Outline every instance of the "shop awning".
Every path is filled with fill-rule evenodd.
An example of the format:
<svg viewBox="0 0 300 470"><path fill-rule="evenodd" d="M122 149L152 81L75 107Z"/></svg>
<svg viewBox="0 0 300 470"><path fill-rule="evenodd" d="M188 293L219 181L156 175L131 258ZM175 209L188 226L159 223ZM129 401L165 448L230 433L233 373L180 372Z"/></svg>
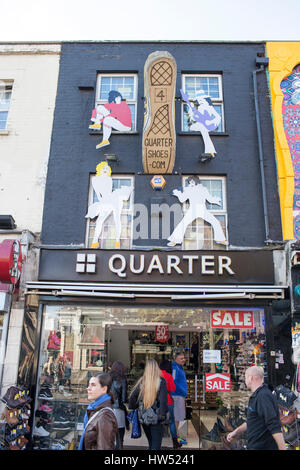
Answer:
<svg viewBox="0 0 300 470"><path fill-rule="evenodd" d="M67 297L65 296L77 297L122 298L127 299L142 298L168 298L171 300L207 300L246 299L250 300L259 299L282 299L285 297L284 293L288 286L264 285L202 285L180 284L141 284L93 283L75 283L34 281L36 282L26 282L26 294L48 295L59 297Z"/></svg>

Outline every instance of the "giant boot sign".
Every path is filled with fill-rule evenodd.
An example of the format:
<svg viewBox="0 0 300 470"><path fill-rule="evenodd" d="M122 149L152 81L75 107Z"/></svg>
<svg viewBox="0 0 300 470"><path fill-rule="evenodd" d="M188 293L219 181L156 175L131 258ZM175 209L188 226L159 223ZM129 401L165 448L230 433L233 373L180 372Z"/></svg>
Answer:
<svg viewBox="0 0 300 470"><path fill-rule="evenodd" d="M145 97L145 110L143 136L143 164L145 173L154 174L161 174L172 173L174 165L176 145L175 122L175 98L176 76L177 69L175 60L171 54L165 51L156 51L148 56L144 69Z"/></svg>

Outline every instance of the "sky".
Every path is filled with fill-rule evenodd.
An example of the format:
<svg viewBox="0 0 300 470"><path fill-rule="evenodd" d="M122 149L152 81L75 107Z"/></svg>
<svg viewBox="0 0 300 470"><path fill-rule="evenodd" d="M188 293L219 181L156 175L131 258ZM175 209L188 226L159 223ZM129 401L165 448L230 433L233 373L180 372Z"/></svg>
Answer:
<svg viewBox="0 0 300 470"><path fill-rule="evenodd" d="M0 0L0 42L53 41L73 41L140 40L151 41L155 40L216 41L259 41L263 40L284 41L300 41L300 0L129 0L12 0Z"/></svg>

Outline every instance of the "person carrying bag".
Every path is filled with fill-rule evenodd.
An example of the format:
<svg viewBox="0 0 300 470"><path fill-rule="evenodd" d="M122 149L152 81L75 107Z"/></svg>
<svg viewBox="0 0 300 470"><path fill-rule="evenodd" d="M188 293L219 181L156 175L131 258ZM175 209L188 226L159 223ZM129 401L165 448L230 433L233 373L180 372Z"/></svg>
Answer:
<svg viewBox="0 0 300 470"><path fill-rule="evenodd" d="M130 396L129 403L129 409L138 410L138 417L147 438L149 446L149 450L160 450L161 448L163 433L163 424L167 424L168 420L167 388L165 379L161 377L161 371L156 361L152 359L147 361L143 375L138 381L134 387Z"/></svg>

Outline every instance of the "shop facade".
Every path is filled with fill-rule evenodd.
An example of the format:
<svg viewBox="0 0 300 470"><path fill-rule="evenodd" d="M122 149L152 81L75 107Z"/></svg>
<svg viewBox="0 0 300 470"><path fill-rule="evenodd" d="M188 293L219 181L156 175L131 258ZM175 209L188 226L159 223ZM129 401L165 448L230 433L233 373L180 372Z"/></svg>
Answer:
<svg viewBox="0 0 300 470"><path fill-rule="evenodd" d="M243 377L246 367L256 364L264 368L265 380L273 388L290 372L289 352L283 353L281 327L290 318L280 305L289 298L285 246L282 236L266 66L264 43L63 43L45 197L38 279L26 282L26 301L18 382L30 386L33 398L32 448L75 449L82 429L88 379L96 372L109 370L112 363L119 360L127 367L129 390L142 372L142 368L148 358L172 360L177 350L185 351L188 394L186 403L187 419L181 425L190 449L224 446L219 436L207 436L215 425L236 425L245 415L248 394ZM127 432L125 446L136 448L145 446L144 441L135 442ZM166 434L162 446L171 447L171 439Z"/></svg>

